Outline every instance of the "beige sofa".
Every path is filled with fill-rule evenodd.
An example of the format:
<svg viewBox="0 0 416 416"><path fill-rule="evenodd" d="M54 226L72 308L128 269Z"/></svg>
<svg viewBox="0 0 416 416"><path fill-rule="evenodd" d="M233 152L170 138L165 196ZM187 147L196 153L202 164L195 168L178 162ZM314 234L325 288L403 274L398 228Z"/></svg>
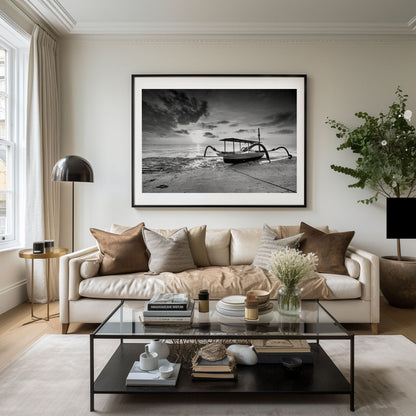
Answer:
<svg viewBox="0 0 416 416"><path fill-rule="evenodd" d="M181 290L182 274L164 273L157 275L141 272L119 275L111 275L82 278L80 271L83 263L98 257L99 251L96 245L61 257L59 281L60 287L60 317L63 333L67 332L70 323L100 323L117 306L121 299L147 299L157 292ZM255 256L262 232L261 228L206 230L206 249L211 266L185 272L187 278L192 280L195 290L191 289L192 296L196 297L197 289L205 288L218 297L231 294L245 294L247 290L254 288L253 276L257 276L259 285L272 291L273 297L276 292L272 279L251 265ZM373 333L377 333L379 318L379 260L377 256L363 250L348 246L345 264L350 275L322 274L331 293L331 298L320 301L338 321L344 323L371 323ZM282 226L293 234L299 232L299 226ZM280 234L280 225L273 228ZM164 229L164 234L169 235L168 231Z"/></svg>

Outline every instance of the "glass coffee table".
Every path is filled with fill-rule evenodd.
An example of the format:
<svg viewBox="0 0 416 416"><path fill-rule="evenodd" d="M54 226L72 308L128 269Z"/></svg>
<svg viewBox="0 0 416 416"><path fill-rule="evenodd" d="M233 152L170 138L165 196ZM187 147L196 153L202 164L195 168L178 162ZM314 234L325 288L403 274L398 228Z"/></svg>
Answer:
<svg viewBox="0 0 416 416"><path fill-rule="evenodd" d="M90 336L90 410L94 411L94 394L122 394L145 393L174 394L215 393L219 394L236 393L247 394L251 393L280 394L340 394L349 395L350 410L354 412L354 335L344 329L317 300L302 301L302 311L299 317L281 315L277 310L277 303L273 301L273 310L259 317L258 321L252 323L238 317L226 317L218 313L215 307L216 301L210 301L210 312L200 314L196 303L191 325L177 326L161 325L151 326L142 324L140 317L145 301L123 301ZM238 366L238 378L235 382L225 381L193 381L191 375L192 369L182 365L176 386L126 386L125 381L130 369L144 349L144 340L152 339L179 340L227 340L278 339L308 339L313 353L313 364L304 364L298 376L294 377L280 364L259 364L252 366ZM338 340L350 341L350 366L348 381L321 347L320 340ZM95 341L102 339L120 339L120 344L100 373L95 377L94 365ZM123 342L129 339L137 342Z"/></svg>

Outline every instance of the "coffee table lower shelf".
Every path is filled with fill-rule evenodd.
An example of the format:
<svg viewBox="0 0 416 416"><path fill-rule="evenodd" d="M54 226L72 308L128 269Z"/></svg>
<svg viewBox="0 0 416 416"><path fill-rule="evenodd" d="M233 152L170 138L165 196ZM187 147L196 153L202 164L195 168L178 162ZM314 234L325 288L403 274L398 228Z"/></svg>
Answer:
<svg viewBox="0 0 416 416"><path fill-rule="evenodd" d="M125 386L125 380L134 361L138 359L140 353L144 351L144 344L132 343L121 343L101 372L91 386L91 397L90 410L94 411L94 394L135 394L139 393L178 394L209 394L216 393L226 394L233 393L238 394L257 393L280 394L345 394L350 396L351 410L354 410L353 403L353 391L349 382L338 369L319 344L315 343L311 345L314 356L314 364L305 364L297 374L290 373L279 364L258 364L254 366L238 366L238 379L234 381L193 381L191 377L191 369L182 366L176 387L164 386Z"/></svg>

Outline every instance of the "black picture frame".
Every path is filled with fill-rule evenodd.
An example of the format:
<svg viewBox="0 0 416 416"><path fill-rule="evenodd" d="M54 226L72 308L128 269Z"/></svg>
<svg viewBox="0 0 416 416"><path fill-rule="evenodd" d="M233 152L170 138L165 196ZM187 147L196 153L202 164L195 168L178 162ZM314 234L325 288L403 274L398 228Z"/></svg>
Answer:
<svg viewBox="0 0 416 416"><path fill-rule="evenodd" d="M131 207L306 207L306 166L307 78L306 74L262 75L164 75L133 74L131 78L132 182ZM240 163L226 163L226 158L258 158Z"/></svg>

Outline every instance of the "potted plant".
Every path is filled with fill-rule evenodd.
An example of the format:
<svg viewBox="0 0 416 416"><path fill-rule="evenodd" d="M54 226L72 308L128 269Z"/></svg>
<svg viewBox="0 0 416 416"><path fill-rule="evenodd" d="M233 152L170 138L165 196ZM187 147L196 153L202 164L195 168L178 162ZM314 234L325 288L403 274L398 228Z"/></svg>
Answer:
<svg viewBox="0 0 416 416"><path fill-rule="evenodd" d="M398 87L395 93L396 99L385 114L381 113L377 116L372 116L365 112L359 112L354 115L361 120L362 124L354 128L347 127L342 123L329 119L325 122L336 131L336 136L344 141L336 150L349 149L358 156L355 168L331 165L333 170L353 177L356 181L348 187L355 188L369 188L375 193L371 196L358 202L370 204L378 200L379 195L388 198L412 198L416 196L416 135L415 128L411 123L412 111L406 109L407 95ZM416 258L402 257L401 252L400 238L397 238L397 256L388 256L380 258L380 284L384 295L392 305L400 307L412 307L416 305Z"/></svg>

